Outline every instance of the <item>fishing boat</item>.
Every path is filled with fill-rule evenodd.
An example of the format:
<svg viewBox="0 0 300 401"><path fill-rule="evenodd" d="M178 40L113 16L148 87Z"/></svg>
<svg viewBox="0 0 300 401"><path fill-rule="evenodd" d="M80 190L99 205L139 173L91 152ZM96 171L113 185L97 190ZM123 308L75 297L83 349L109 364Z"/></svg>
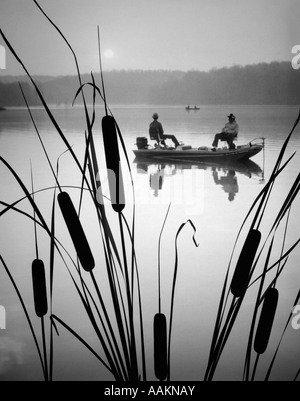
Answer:
<svg viewBox="0 0 300 401"><path fill-rule="evenodd" d="M192 106L187 106L186 109L188 111L196 111L200 110L200 107L195 106L191 107Z"/></svg>
<svg viewBox="0 0 300 401"><path fill-rule="evenodd" d="M137 167L137 171L139 174L143 174L149 170L155 170L158 166L162 169L163 168L167 168L173 171L173 170L178 171L196 169L210 171L220 170L225 171L233 171L240 174L248 177L257 176L264 176L264 172L260 166L253 161L248 159L241 161L229 161L231 160L220 162L217 160L211 162L207 161L201 162L203 161L183 160L169 160L165 161L155 160L145 158L145 159L139 157L134 159L133 162Z"/></svg>
<svg viewBox="0 0 300 401"><path fill-rule="evenodd" d="M260 152L264 147L264 139L261 139L263 143L255 143L256 139L255 139L244 145L238 146L233 150L229 149L226 147L214 149L204 146L196 148L189 145L182 145L175 147L166 147L159 145L153 146L148 144L148 139L145 137L139 137L137 140L137 149L133 150L134 154L138 158L170 161L175 160L184 160L207 162L216 161L220 162L225 161L233 161L248 160Z"/></svg>

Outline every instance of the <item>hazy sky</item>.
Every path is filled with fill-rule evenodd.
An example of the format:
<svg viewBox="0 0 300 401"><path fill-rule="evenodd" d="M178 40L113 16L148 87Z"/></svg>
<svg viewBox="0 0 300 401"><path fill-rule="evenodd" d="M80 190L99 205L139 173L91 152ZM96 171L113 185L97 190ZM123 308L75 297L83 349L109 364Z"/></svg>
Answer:
<svg viewBox="0 0 300 401"><path fill-rule="evenodd" d="M300 0L39 0L39 3L65 34L76 51L82 72L98 71L97 24L101 28L102 51L109 50L103 60L104 69L155 69L188 70L193 69L206 70L228 66L287 60L292 60L291 48L295 45L300 45ZM32 74L56 75L74 74L75 70L72 56L64 43L35 5L33 0L0 0L0 26ZM0 70L0 75L17 74L22 72L7 51L6 70ZM0 46L4 42L0 38Z"/></svg>

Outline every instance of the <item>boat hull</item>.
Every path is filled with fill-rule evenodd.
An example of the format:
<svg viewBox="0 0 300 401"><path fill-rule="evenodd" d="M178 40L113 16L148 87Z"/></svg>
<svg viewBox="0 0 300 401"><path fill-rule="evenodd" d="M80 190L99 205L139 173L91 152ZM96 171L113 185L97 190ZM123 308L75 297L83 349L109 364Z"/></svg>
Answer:
<svg viewBox="0 0 300 401"><path fill-rule="evenodd" d="M203 161L203 162L210 161L217 161L219 162L224 161L228 162L229 161L245 160L249 159L259 153L263 149L263 145L257 144L252 145L246 145L237 147L235 150L223 149L217 149L215 152L210 149L198 149L194 148L183 150L181 148L173 149L156 148L154 149L139 149L133 151L136 157L139 158L166 160L180 160Z"/></svg>

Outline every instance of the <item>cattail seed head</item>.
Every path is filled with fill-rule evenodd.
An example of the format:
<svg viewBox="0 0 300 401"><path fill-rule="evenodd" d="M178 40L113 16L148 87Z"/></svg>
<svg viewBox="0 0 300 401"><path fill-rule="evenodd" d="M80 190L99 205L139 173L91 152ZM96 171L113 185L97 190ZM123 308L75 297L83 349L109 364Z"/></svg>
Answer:
<svg viewBox="0 0 300 401"><path fill-rule="evenodd" d="M89 245L80 221L71 199L67 192L62 192L58 194L58 202L63 216L72 240L78 257L83 268L85 270L88 272L92 271L95 266L95 262Z"/></svg>
<svg viewBox="0 0 300 401"><path fill-rule="evenodd" d="M257 230L251 230L248 235L245 242L238 260L236 268L233 277L231 285L231 292L235 297L239 297L244 295L247 289L249 282L249 276L261 238L261 233Z"/></svg>
<svg viewBox="0 0 300 401"><path fill-rule="evenodd" d="M115 211L120 213L124 209L125 205L125 196L122 172L121 167L119 150L118 143L118 138L115 119L111 116L104 116L102 120L102 127L104 146L108 176L110 194L112 206Z"/></svg>
<svg viewBox="0 0 300 401"><path fill-rule="evenodd" d="M157 378L162 381L166 379L168 373L167 350L167 325L166 318L164 314L159 313L155 315L154 322L154 354L155 374Z"/></svg>
<svg viewBox="0 0 300 401"><path fill-rule="evenodd" d="M46 285L46 281L44 264L42 260L37 259L32 262L32 276L33 288L34 302L36 314L39 318L43 317L47 314L48 310L47 292Z"/></svg>
<svg viewBox="0 0 300 401"><path fill-rule="evenodd" d="M266 293L262 308L260 319L258 324L257 329L256 335L254 343L254 349L258 354L262 354L266 351L269 341L276 312L279 296L278 290L274 288L269 288Z"/></svg>

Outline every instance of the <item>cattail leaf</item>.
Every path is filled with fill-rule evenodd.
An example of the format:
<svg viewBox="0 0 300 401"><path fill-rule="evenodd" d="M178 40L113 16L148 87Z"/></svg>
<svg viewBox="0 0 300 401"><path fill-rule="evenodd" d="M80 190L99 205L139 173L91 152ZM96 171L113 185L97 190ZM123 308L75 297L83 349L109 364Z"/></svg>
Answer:
<svg viewBox="0 0 300 401"><path fill-rule="evenodd" d="M33 288L34 300L36 315L40 318L44 317L47 314L48 310L47 292L46 283L45 270L43 260L35 259L32 264L32 274Z"/></svg>
<svg viewBox="0 0 300 401"><path fill-rule="evenodd" d="M110 195L112 206L115 211L120 213L124 209L125 205L125 196L122 172L121 167L117 133L116 125L114 117L108 115L103 117L102 122L102 128L104 145L108 178L109 183Z"/></svg>
<svg viewBox="0 0 300 401"><path fill-rule="evenodd" d="M260 231L256 230L250 230L245 242L238 260L236 268L233 277L231 285L231 292L235 297L239 297L245 294L247 287L249 283L249 279L251 268L253 264L256 253L261 239L261 235Z"/></svg>
<svg viewBox="0 0 300 401"><path fill-rule="evenodd" d="M271 333L276 311L278 303L279 294L277 289L273 288L269 288L266 293L264 301L262 308L260 319L258 325L255 339L254 344L254 349L258 354L262 354L265 352L268 345Z"/></svg>
<svg viewBox="0 0 300 401"><path fill-rule="evenodd" d="M89 245L85 234L78 216L74 206L70 197L67 192L62 192L58 194L58 199L59 205L72 240L80 262L84 270L88 272L92 271L95 266L95 262Z"/></svg>
<svg viewBox="0 0 300 401"><path fill-rule="evenodd" d="M165 315L161 313L157 313L154 318L154 356L155 374L158 380L165 380L167 376L168 372L167 351L167 323Z"/></svg>

